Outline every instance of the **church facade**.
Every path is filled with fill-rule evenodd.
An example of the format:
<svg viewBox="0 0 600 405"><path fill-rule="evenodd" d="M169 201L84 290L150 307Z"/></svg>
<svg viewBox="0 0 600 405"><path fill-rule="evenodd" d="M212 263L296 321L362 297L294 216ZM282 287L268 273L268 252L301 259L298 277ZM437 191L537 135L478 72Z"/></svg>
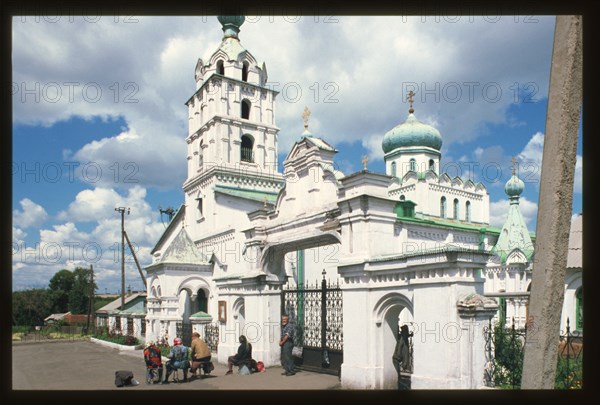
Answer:
<svg viewBox="0 0 600 405"><path fill-rule="evenodd" d="M275 110L276 91L267 88L267 68L240 44L239 33L244 17L219 17L224 33L222 43L207 62L199 59L195 69L196 89L186 103L189 111L188 174L183 186L185 200L152 251L152 263L146 267L147 291L146 340L172 340L175 336L188 337L193 329L204 335L218 333L217 360L222 363L237 350L238 338L243 333L253 345L253 357L268 366L280 364L279 334L281 313L289 311L281 301L284 288L302 288L305 282L325 278L338 280L343 303L337 315L341 327L334 331L344 357L339 372L343 388L358 389L396 388L398 376L391 361L399 326L407 324L413 336L413 359L410 374L411 388L482 388L485 364L483 329L492 318L498 318L498 299L503 298L504 316L524 325L533 251L532 236L527 230L518 207L518 196L524 188L515 173L505 187L511 205L507 222L502 229L489 226L489 197L485 185L440 172L442 136L436 129L417 120L411 103L408 118L382 137L386 173L375 173L366 169L347 175L334 168L335 147L309 131L309 110L304 111L304 129L283 162L283 172L278 171L278 134Z"/></svg>

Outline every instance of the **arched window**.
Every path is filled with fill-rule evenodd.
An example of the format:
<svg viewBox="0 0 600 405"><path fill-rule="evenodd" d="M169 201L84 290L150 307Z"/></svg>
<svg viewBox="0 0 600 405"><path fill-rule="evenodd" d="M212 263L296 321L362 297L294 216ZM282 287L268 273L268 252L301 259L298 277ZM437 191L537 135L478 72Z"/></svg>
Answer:
<svg viewBox="0 0 600 405"><path fill-rule="evenodd" d="M224 75L224 67L223 60L219 60L217 63L217 73L221 75Z"/></svg>
<svg viewBox="0 0 600 405"><path fill-rule="evenodd" d="M200 195L200 192L196 198L197 204L197 219L200 220L203 218L203 199L201 193Z"/></svg>
<svg viewBox="0 0 600 405"><path fill-rule="evenodd" d="M392 162L391 165L391 176L396 177L396 162Z"/></svg>
<svg viewBox="0 0 600 405"><path fill-rule="evenodd" d="M241 161L250 162L254 162L253 155L253 140L250 136L246 135L243 135L241 139Z"/></svg>
<svg viewBox="0 0 600 405"><path fill-rule="evenodd" d="M247 82L248 78L248 69L249 65L247 61L245 61L243 62L242 71L242 81Z"/></svg>
<svg viewBox="0 0 600 405"><path fill-rule="evenodd" d="M414 171L416 171L416 161L413 157L411 160L410 158L409 165L409 170Z"/></svg>
<svg viewBox="0 0 600 405"><path fill-rule="evenodd" d="M430 159L429 162L429 170L436 172L435 171L435 163L433 159Z"/></svg>
<svg viewBox="0 0 600 405"><path fill-rule="evenodd" d="M203 164L203 146L204 144L202 139L200 142L198 151L199 155L199 167L202 168Z"/></svg>
<svg viewBox="0 0 600 405"><path fill-rule="evenodd" d="M466 222L470 222L471 220L471 205L470 201L466 201L465 208L465 220Z"/></svg>
<svg viewBox="0 0 600 405"><path fill-rule="evenodd" d="M445 196L442 196L440 202L440 216L441 218L445 218L446 216L446 200Z"/></svg>
<svg viewBox="0 0 600 405"><path fill-rule="evenodd" d="M249 100L245 99L243 99L241 105L241 118L245 119L249 119L251 104Z"/></svg>
<svg viewBox="0 0 600 405"><path fill-rule="evenodd" d="M454 199L453 205L453 209L454 219L457 220L459 219L459 201L458 199Z"/></svg>
<svg viewBox="0 0 600 405"><path fill-rule="evenodd" d="M576 309L576 330L581 331L583 331L583 289L581 286L576 292L575 296L576 300L575 311Z"/></svg>
<svg viewBox="0 0 600 405"><path fill-rule="evenodd" d="M203 289L199 289L197 293L197 297L196 299L198 311L202 311L206 313L208 312L207 307L207 299L205 291Z"/></svg>

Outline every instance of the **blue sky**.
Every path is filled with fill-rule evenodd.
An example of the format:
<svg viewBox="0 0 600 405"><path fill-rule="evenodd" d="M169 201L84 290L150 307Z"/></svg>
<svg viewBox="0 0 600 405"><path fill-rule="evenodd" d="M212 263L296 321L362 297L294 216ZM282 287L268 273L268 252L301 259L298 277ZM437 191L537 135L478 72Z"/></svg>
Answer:
<svg viewBox="0 0 600 405"><path fill-rule="evenodd" d="M131 207L125 226L142 266L150 264L150 251L165 228L158 208L179 207L183 201L182 185L186 169L187 107L183 104L195 91L194 70L198 57L205 61L218 47L223 33L216 17L147 17L77 16L43 17L14 17L13 22L13 273L13 290L46 286L55 271L94 264L100 293L120 291L120 217L114 207ZM414 104L416 118L437 127L443 136L442 165L449 174L484 182L490 195L491 225L501 226L509 205L502 190L511 173L511 158L516 155L525 188L520 205L530 231L535 230L554 23L554 17L392 17L323 16L315 17L250 16L241 28L240 41L269 72L268 84L280 91L276 105L280 163L303 130L302 111L306 105L311 110L310 131L338 148L335 163L346 175L362 169L361 156L369 155L368 170L384 172L381 141L386 132L407 119L406 93L411 89L417 93ZM582 212L581 133L573 198L573 213ZM126 265L126 285L141 290L141 279L130 256Z"/></svg>

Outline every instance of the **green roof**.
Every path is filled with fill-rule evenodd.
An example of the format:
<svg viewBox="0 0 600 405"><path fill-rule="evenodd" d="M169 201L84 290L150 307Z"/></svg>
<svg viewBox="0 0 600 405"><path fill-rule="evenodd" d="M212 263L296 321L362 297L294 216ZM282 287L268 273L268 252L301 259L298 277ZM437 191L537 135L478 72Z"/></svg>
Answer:
<svg viewBox="0 0 600 405"><path fill-rule="evenodd" d="M431 126L420 122L416 118L411 112L405 122L395 127L386 133L382 142L382 148L385 154L400 147L406 147L423 146L432 148L438 151L441 149L442 142L442 138L438 130Z"/></svg>
<svg viewBox="0 0 600 405"><path fill-rule="evenodd" d="M266 198L268 204L275 205L278 194L277 192L257 191L259 190L246 189L235 187L230 187L218 185L214 187L214 191L216 192L249 200L264 202Z"/></svg>
<svg viewBox="0 0 600 405"><path fill-rule="evenodd" d="M199 319L212 319L212 316L202 311L200 311L191 315L190 314L190 318Z"/></svg>
<svg viewBox="0 0 600 405"><path fill-rule="evenodd" d="M411 218L398 216L397 220L404 222L410 222L424 225L428 226L445 227L450 228L470 231L485 232L489 234L500 234L500 228L484 224L470 223L459 222L455 222L451 220L446 220L434 217L428 218Z"/></svg>
<svg viewBox="0 0 600 405"><path fill-rule="evenodd" d="M494 249L495 253L500 257L503 263L505 263L509 255L514 251L518 249L525 255L528 261L531 261L534 251L534 246L531 237L519 208L519 196L511 196L509 209L507 218L503 226L499 237Z"/></svg>

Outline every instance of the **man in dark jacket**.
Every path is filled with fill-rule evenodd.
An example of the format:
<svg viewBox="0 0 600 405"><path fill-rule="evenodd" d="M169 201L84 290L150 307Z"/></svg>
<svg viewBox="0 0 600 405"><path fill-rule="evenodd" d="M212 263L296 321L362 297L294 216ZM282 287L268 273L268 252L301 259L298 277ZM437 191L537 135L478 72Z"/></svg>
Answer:
<svg viewBox="0 0 600 405"><path fill-rule="evenodd" d="M233 365L239 365L249 359L251 359L251 345L247 341L246 337L242 334L239 338L240 345L238 348L237 354L233 356L229 356L228 361L228 370L225 375L231 375L233 371L232 370Z"/></svg>

